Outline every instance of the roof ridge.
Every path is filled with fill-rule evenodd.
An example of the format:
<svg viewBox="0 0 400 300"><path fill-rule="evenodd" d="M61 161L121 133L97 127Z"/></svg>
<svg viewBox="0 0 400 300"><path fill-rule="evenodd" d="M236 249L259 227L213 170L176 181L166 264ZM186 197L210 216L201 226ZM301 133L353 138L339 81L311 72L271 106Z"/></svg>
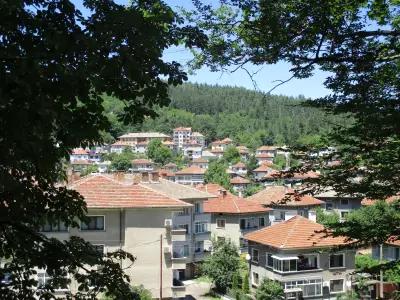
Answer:
<svg viewBox="0 0 400 300"><path fill-rule="evenodd" d="M160 178L159 180L162 181L166 182L170 184L179 185L179 186L184 188L188 190L195 190L196 192L200 192L204 194L208 198L210 198L210 195L213 199L215 195L214 195L211 193L205 192L200 190L196 188L181 184L165 179Z"/></svg>
<svg viewBox="0 0 400 300"><path fill-rule="evenodd" d="M152 188L141 183L139 183L138 186L140 186L157 194L160 194L168 198L176 201L183 204L193 206L192 204L188 203L187 202L177 198L171 196L166 194L166 193L156 190Z"/></svg>
<svg viewBox="0 0 400 300"><path fill-rule="evenodd" d="M288 222L292 220L293 223L286 236L286 238L284 242L284 243L281 244L281 248L283 245L283 247L287 245L286 244L289 238L290 237L297 226L297 224L301 219L296 217L299 215L296 215L294 216L285 222Z"/></svg>

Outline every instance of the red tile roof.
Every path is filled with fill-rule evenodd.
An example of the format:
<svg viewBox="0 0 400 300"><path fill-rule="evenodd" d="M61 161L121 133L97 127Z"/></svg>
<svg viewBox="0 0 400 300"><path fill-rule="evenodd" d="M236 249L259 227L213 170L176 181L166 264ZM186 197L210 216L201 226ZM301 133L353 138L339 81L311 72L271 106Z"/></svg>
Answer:
<svg viewBox="0 0 400 300"><path fill-rule="evenodd" d="M240 154L247 154L249 153L249 149L245 146L238 146L236 147Z"/></svg>
<svg viewBox="0 0 400 300"><path fill-rule="evenodd" d="M146 159L135 159L130 162L133 162L131 163L135 165L140 164L152 164L154 163L150 160Z"/></svg>
<svg viewBox="0 0 400 300"><path fill-rule="evenodd" d="M366 206L370 206L374 204L377 200L370 199L366 198L364 198L361 202L362 205ZM395 195L397 196L392 196L385 199L385 200L387 203L391 203L397 200L400 200L400 195Z"/></svg>
<svg viewBox="0 0 400 300"><path fill-rule="evenodd" d="M300 195L292 189L288 188L284 186L269 186L263 190L245 199L249 201L254 201L261 204L269 206L287 206L291 207L306 206L317 206L323 204L324 202L313 197L309 195Z"/></svg>
<svg viewBox="0 0 400 300"><path fill-rule="evenodd" d="M190 131L193 129L190 127L178 127L173 130L175 131Z"/></svg>
<svg viewBox="0 0 400 300"><path fill-rule="evenodd" d="M257 147L257 151L274 151L279 147L275 146L262 146L258 148Z"/></svg>
<svg viewBox="0 0 400 300"><path fill-rule="evenodd" d="M344 245L349 243L345 237L338 237L326 236L326 234L324 226L298 215L284 222L271 226L246 234L244 238L250 241L265 245L279 249L305 249L318 247L327 248L335 246Z"/></svg>
<svg viewBox="0 0 400 300"><path fill-rule="evenodd" d="M89 150L87 150L80 148L76 148L72 150L72 154L75 155L85 155L89 154Z"/></svg>
<svg viewBox="0 0 400 300"><path fill-rule="evenodd" d="M274 158L274 155L269 153L259 153L261 154L256 154L255 157L258 158Z"/></svg>
<svg viewBox="0 0 400 300"><path fill-rule="evenodd" d="M175 176L175 173L172 172L168 170L163 169L159 169L158 172L159 175L163 177L171 177Z"/></svg>
<svg viewBox="0 0 400 300"><path fill-rule="evenodd" d="M193 159L193 161L191 162L196 163L208 163L208 160L204 158L200 157L200 158Z"/></svg>
<svg viewBox="0 0 400 300"><path fill-rule="evenodd" d="M295 179L301 180L306 179L314 179L319 177L321 175L318 173L313 171L309 171L305 173L295 173L291 174L287 173L287 174L279 172L280 171L274 171L269 173L264 176L265 179L276 179L278 178Z"/></svg>
<svg viewBox="0 0 400 300"><path fill-rule="evenodd" d="M233 165L232 164L232 168L246 168L246 166L243 162L239 162Z"/></svg>
<svg viewBox="0 0 400 300"><path fill-rule="evenodd" d="M241 214L250 213L266 212L272 210L257 203L247 201L243 198L234 195L220 186L216 184L208 184L206 185L199 185L195 188L215 195L219 198L208 199L204 204L204 212L213 213ZM224 196L222 191L226 191Z"/></svg>
<svg viewBox="0 0 400 300"><path fill-rule="evenodd" d="M205 169L195 166L192 166L188 167L176 172L176 175L186 175L199 174L203 174L207 171Z"/></svg>
<svg viewBox="0 0 400 300"><path fill-rule="evenodd" d="M74 160L70 163L73 165L92 165L93 163L92 161L86 160Z"/></svg>
<svg viewBox="0 0 400 300"><path fill-rule="evenodd" d="M270 163L262 163L259 167L253 170L253 172L275 172L277 171L269 167L274 164Z"/></svg>
<svg viewBox="0 0 400 300"><path fill-rule="evenodd" d="M163 167L168 168L176 167L178 166L174 163L170 163L172 162L168 163Z"/></svg>
<svg viewBox="0 0 400 300"><path fill-rule="evenodd" d="M83 196L88 208L135 208L158 207L186 207L191 205L183 201L169 197L152 189L140 184L126 183L120 182L104 175L97 175L90 175L71 184L68 188L78 191Z"/></svg>
<svg viewBox="0 0 400 300"><path fill-rule="evenodd" d="M250 181L248 179L240 177L241 176L237 176L233 178L230 181L231 184L250 184Z"/></svg>

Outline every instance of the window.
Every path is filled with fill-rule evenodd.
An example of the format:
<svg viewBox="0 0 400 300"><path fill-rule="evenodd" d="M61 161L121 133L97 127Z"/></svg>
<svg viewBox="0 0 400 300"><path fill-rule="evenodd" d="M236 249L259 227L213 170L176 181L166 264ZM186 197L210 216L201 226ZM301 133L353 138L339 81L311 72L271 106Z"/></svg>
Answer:
<svg viewBox="0 0 400 300"><path fill-rule="evenodd" d="M205 222L196 222L195 225L195 233L203 233L207 232L207 223Z"/></svg>
<svg viewBox="0 0 400 300"><path fill-rule="evenodd" d="M264 227L265 225L265 218L264 217L260 217L259 220L259 227Z"/></svg>
<svg viewBox="0 0 400 300"><path fill-rule="evenodd" d="M200 253L204 251L204 241L199 241L195 242L195 253Z"/></svg>
<svg viewBox="0 0 400 300"><path fill-rule="evenodd" d="M325 206L326 210L332 210L333 208L333 203L331 202L326 202Z"/></svg>
<svg viewBox="0 0 400 300"><path fill-rule="evenodd" d="M200 202L196 202L195 205L194 210L196 214L202 213L202 203Z"/></svg>
<svg viewBox="0 0 400 300"><path fill-rule="evenodd" d="M185 229L186 230L186 234L190 233L189 232L189 225L187 224L181 224L177 226L179 229Z"/></svg>
<svg viewBox="0 0 400 300"><path fill-rule="evenodd" d="M225 219L217 219L216 222L217 224L217 228L225 228Z"/></svg>
<svg viewBox="0 0 400 300"><path fill-rule="evenodd" d="M240 229L245 229L246 227L246 219L240 219Z"/></svg>
<svg viewBox="0 0 400 300"><path fill-rule="evenodd" d="M400 256L400 248L396 248L398 247L394 248L395 260L399 260Z"/></svg>
<svg viewBox="0 0 400 300"><path fill-rule="evenodd" d="M289 259L283 260L277 259L273 259L273 269L279 272L296 272L297 270L297 260L295 259Z"/></svg>
<svg viewBox="0 0 400 300"><path fill-rule="evenodd" d="M301 288L302 290L302 296L305 297L322 296L322 279L311 279L309 280L305 280L291 281L285 282L285 289L288 290L292 289Z"/></svg>
<svg viewBox="0 0 400 300"><path fill-rule="evenodd" d="M251 258L253 262L254 262L258 263L259 261L259 253L258 249L254 249L253 247L252 252L252 258Z"/></svg>
<svg viewBox="0 0 400 300"><path fill-rule="evenodd" d="M52 282L52 277L43 270L40 271L39 270L37 274L38 288L41 289L45 288L46 285L52 285L55 289L56 290L68 290L68 286L67 283L66 283L62 285L54 286L54 284ZM64 278L67 279L67 277Z"/></svg>
<svg viewBox="0 0 400 300"><path fill-rule="evenodd" d="M298 258L298 271L309 270L317 269L318 267L318 255L316 254L311 254L309 255L299 255Z"/></svg>
<svg viewBox="0 0 400 300"><path fill-rule="evenodd" d="M101 231L105 229L104 225L105 217L103 216L88 216L88 222L81 222L81 229L82 231L97 230Z"/></svg>
<svg viewBox="0 0 400 300"><path fill-rule="evenodd" d="M273 265L273 260L272 255L271 253L267 253L266 256L266 263L267 267L271 267L272 269Z"/></svg>
<svg viewBox="0 0 400 300"><path fill-rule="evenodd" d="M283 211L278 211L277 213L276 211L275 218L277 221L285 220L285 212Z"/></svg>
<svg viewBox="0 0 400 300"><path fill-rule="evenodd" d="M349 212L347 211L341 211L341 218L346 218Z"/></svg>
<svg viewBox="0 0 400 300"><path fill-rule="evenodd" d="M337 279L335 280L330 280L330 292L333 293L339 293L344 291L344 279Z"/></svg>
<svg viewBox="0 0 400 300"><path fill-rule="evenodd" d="M348 204L349 206L349 200L347 199L341 199L341 205L347 206Z"/></svg>
<svg viewBox="0 0 400 300"><path fill-rule="evenodd" d="M253 272L252 275L252 281L253 285L258 285L259 283L259 274L255 272Z"/></svg>
<svg viewBox="0 0 400 300"><path fill-rule="evenodd" d="M67 232L68 230L68 228L63 221L59 220L52 224L51 225L48 221L47 223L41 226L40 231L45 232Z"/></svg>
<svg viewBox="0 0 400 300"><path fill-rule="evenodd" d="M330 255L330 268L340 268L345 266L345 262L344 253L339 253L341 254L334 254Z"/></svg>

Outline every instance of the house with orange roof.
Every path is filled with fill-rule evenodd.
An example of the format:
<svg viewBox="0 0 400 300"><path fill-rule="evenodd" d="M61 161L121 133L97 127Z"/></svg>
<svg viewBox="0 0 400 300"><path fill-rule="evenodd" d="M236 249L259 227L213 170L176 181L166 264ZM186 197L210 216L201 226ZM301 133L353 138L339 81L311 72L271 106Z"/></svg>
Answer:
<svg viewBox="0 0 400 300"><path fill-rule="evenodd" d="M73 149L70 155L70 162L77 161L89 160L89 150L81 148L77 148Z"/></svg>
<svg viewBox="0 0 400 300"><path fill-rule="evenodd" d="M300 195L297 191L285 186L269 186L252 196L245 198L249 201L252 201L264 205L273 209L273 213L270 214L270 220L271 224L279 223L287 220L297 215L302 216L316 222L316 209L319 207L324 207L324 202L309 195Z"/></svg>
<svg viewBox="0 0 400 300"><path fill-rule="evenodd" d="M132 151L138 153L146 153L148 143L154 139L158 139L162 141L167 143L171 138L167 135L163 133L155 132L133 132L131 133L127 133L118 137L117 141L111 145L110 150L111 153L121 153L125 148L129 148Z"/></svg>
<svg viewBox="0 0 400 300"><path fill-rule="evenodd" d="M188 185L193 185L200 184L204 182L204 175L206 171L206 169L198 167L199 166L190 166L176 172L175 175L176 175L175 180L178 183Z"/></svg>
<svg viewBox="0 0 400 300"><path fill-rule="evenodd" d="M181 149L183 156L187 158L191 161L198 158L201 158L202 154L203 146L194 142L190 142L182 145Z"/></svg>
<svg viewBox="0 0 400 300"><path fill-rule="evenodd" d="M268 146L264 145L256 149L256 155L259 154L269 154L274 157L276 156L278 147L276 146Z"/></svg>
<svg viewBox="0 0 400 300"><path fill-rule="evenodd" d="M202 157L197 158L193 159L193 161L189 163L190 166L194 166L204 169L208 169L209 161L206 159Z"/></svg>
<svg viewBox="0 0 400 300"><path fill-rule="evenodd" d="M131 161L132 165L132 171L135 172L152 172L154 169L154 164L151 160L147 159L135 159Z"/></svg>
<svg viewBox="0 0 400 300"><path fill-rule="evenodd" d="M289 173L290 172L286 172L272 171L274 172L269 172L264 176L260 179L265 185L283 184L290 187L295 186L300 186L306 181L304 180L312 179L316 179L320 176L319 172L312 171L308 171L303 173L299 172Z"/></svg>
<svg viewBox="0 0 400 300"><path fill-rule="evenodd" d="M237 146L236 148L238 151L240 155L241 159L241 160L246 161L249 159L250 153L249 149L245 146L241 145Z"/></svg>
<svg viewBox="0 0 400 300"><path fill-rule="evenodd" d="M216 151L220 151L224 152L229 146L233 146L233 141L229 138L225 138L225 139L213 141L211 144L211 152Z"/></svg>
<svg viewBox="0 0 400 300"><path fill-rule="evenodd" d="M199 132L194 132L191 127L178 127L173 130L173 144L174 142L175 149L179 150L183 149L185 144L196 144L203 148L205 147L205 139L204 135Z"/></svg>
<svg viewBox="0 0 400 300"><path fill-rule="evenodd" d="M53 224L45 224L41 230L45 235L62 240L66 240L73 236L78 236L93 244L103 254L121 249L137 257L132 267L129 262L121 261L122 266L134 285L142 285L151 292L154 298L158 297L160 292L160 284L153 274L160 274L160 263L162 267L162 292L164 297L169 298L185 297L186 291L180 280L185 279L188 259L186 249L182 244L187 239L186 230L178 227L173 218L195 207L190 201L183 200L184 196L180 197L171 195L157 190L147 184L154 183L159 179L152 177L139 179L137 175L117 173L113 176L96 174L88 176L71 183L67 188L78 191L83 197L88 209L87 215L88 222L80 221L80 228L68 228L60 221ZM206 200L210 195L202 193L195 189L187 187L190 191L191 197ZM160 261L160 246L162 255ZM71 290L75 285L71 284Z"/></svg>
<svg viewBox="0 0 400 300"><path fill-rule="evenodd" d="M251 184L250 180L240 176L236 176L231 179L230 180L230 184L231 184L234 191L239 193L239 195Z"/></svg>
<svg viewBox="0 0 400 300"><path fill-rule="evenodd" d="M243 238L246 233L262 228L269 225L269 212L273 210L257 203L248 201L241 197L236 196L217 184L207 184L203 185L198 185L196 188L202 191L210 193L217 197L210 199L204 203L204 211L211 214L211 235L217 239L229 239L238 246L242 252L248 251L246 242Z"/></svg>
<svg viewBox="0 0 400 300"><path fill-rule="evenodd" d="M250 258L250 282L255 289L264 278L277 281L282 284L286 299L333 299L352 289L352 274L355 270L355 249L337 248L340 246L344 246L350 243L345 237L332 237L324 226L301 216L295 216L279 224L271 226L246 234L245 238L248 242Z"/></svg>
<svg viewBox="0 0 400 300"><path fill-rule="evenodd" d="M238 162L238 163L232 165L230 168L233 172L234 173L240 176L246 176L248 171L247 168L247 166L242 162Z"/></svg>
<svg viewBox="0 0 400 300"><path fill-rule="evenodd" d="M268 162L263 162L260 166L253 170L252 171L255 180L259 181L263 180L266 175L269 174L274 174L278 172L276 170L271 168L271 167L273 164L271 162L267 161Z"/></svg>

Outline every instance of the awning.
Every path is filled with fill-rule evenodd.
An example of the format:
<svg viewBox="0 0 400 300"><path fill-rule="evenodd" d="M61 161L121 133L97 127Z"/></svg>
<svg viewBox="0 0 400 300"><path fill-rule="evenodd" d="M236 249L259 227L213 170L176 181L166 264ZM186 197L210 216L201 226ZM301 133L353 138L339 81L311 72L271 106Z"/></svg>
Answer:
<svg viewBox="0 0 400 300"><path fill-rule="evenodd" d="M278 260L295 260L300 259L296 256L281 255L277 254L278 255L272 255L271 257Z"/></svg>

